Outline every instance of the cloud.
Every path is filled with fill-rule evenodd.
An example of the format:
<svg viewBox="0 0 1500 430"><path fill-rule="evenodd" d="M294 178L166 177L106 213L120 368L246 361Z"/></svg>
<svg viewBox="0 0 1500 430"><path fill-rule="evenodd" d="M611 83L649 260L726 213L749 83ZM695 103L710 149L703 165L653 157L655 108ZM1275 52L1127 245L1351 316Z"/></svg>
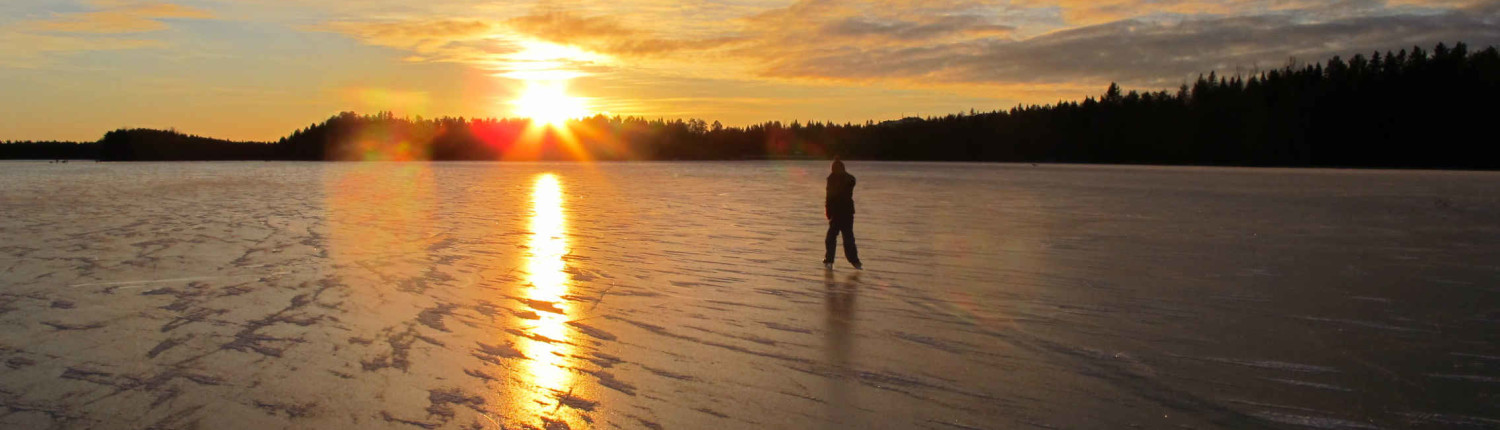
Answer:
<svg viewBox="0 0 1500 430"><path fill-rule="evenodd" d="M1262 70L1280 67L1293 57L1306 61L1320 61L1331 56L1399 49L1419 44L1427 48L1438 42L1465 41L1474 44L1500 44L1500 29L1483 18L1457 12L1435 14L1362 16L1324 20L1307 20L1305 14L1288 13L1186 20L1174 23L1155 23L1127 20L1059 32L1016 43L991 45L958 66L958 78L975 81L1050 81L1067 80L1120 81L1138 85L1171 86L1190 76L1214 70L1225 72Z"/></svg>
<svg viewBox="0 0 1500 430"><path fill-rule="evenodd" d="M503 22L466 19L435 19L379 22L346 21L325 23L309 28L316 31L334 32L350 36L366 44L401 49L414 53L402 59L409 62L447 62L467 64L497 75L519 75L564 77L581 75L586 70L597 70L600 58L586 51L567 46L542 44L533 39L518 36Z"/></svg>
<svg viewBox="0 0 1500 430"><path fill-rule="evenodd" d="M700 55L713 53L739 55L748 50L780 51L774 45L812 45L877 43L915 45L959 39L1002 37L1012 33L1016 27L995 22L983 14L988 8L976 8L973 4L932 2L915 10L901 8L885 10L877 2L804 1L787 8L767 11L725 21L718 32L703 35L701 31L676 31L683 28L700 26L674 21L665 21L651 27L632 26L616 16L587 14L570 10L543 10L496 21L458 20L447 18L423 18L389 21L347 21L326 23L313 28L346 34L369 44L413 50L422 55L457 49L479 39L514 47L525 41L540 41L576 47L603 55L636 58L679 55L686 63L701 60ZM433 56L448 59L458 57L475 60L466 56Z"/></svg>
<svg viewBox="0 0 1500 430"><path fill-rule="evenodd" d="M345 34L367 44L403 49L416 55L406 55L403 60L417 62L452 62L468 64L496 75L522 79L564 79L585 75L610 72L620 66L612 61L615 57L631 57L630 68L645 68L645 58L707 49L733 43L734 37L669 39L655 36L651 32L629 27L614 17L594 16L568 11L542 11L499 20L436 18L403 19L386 21L336 21L311 26L311 30Z"/></svg>
<svg viewBox="0 0 1500 430"><path fill-rule="evenodd" d="M493 38L499 29L497 25L481 20L447 19L437 20L384 22L333 22L310 27L314 30L336 32L352 36L367 44L413 50L420 54L430 54L438 51L445 47L463 42Z"/></svg>
<svg viewBox="0 0 1500 430"><path fill-rule="evenodd" d="M953 36L968 37L983 37L1006 36L1016 29L1012 26L988 23L983 17L970 15L932 17L924 21L906 20L884 20L867 17L849 17L824 25L821 29L821 35L834 37L873 38L887 40L916 41L925 41Z"/></svg>
<svg viewBox="0 0 1500 430"><path fill-rule="evenodd" d="M124 50L163 47L167 42L138 35L168 28L162 19L213 19L213 15L207 11L168 3L135 3L102 1L94 3L98 10L87 12L54 14L51 18L16 22L0 28L0 67L15 68L30 68L47 66L56 55L75 52Z"/></svg>
<svg viewBox="0 0 1500 430"><path fill-rule="evenodd" d="M959 38L983 38L1009 35L1016 27L996 20L1004 17L1003 12L1010 10L1010 6L963 2L847 1L803 0L783 8L767 10L743 19L739 30L758 39L821 45L855 43L928 43Z"/></svg>
<svg viewBox="0 0 1500 430"><path fill-rule="evenodd" d="M162 19L213 19L214 15L204 10L168 3L136 3L98 2L103 9L89 12L56 14L53 18L22 23L23 29L39 32L110 34L135 33L157 31L168 28Z"/></svg>
<svg viewBox="0 0 1500 430"><path fill-rule="evenodd" d="M1020 0L1015 4L1025 7L1050 7L1059 9L1067 24L1077 26L1090 25L1155 14L1172 14L1187 15L1210 14L1228 14L1252 8L1258 3L1264 4L1268 2L1244 1L1233 2L1223 1L1155 0Z"/></svg>
<svg viewBox="0 0 1500 430"><path fill-rule="evenodd" d="M165 46L164 42L156 40L113 37L80 37L0 31L0 67L13 68L34 68L49 65L52 54L86 51L129 50Z"/></svg>
<svg viewBox="0 0 1500 430"><path fill-rule="evenodd" d="M373 44L411 50L413 61L460 61L500 70L515 66L513 56L529 41L545 41L619 59L609 65L581 60L564 67L594 67L600 74L624 68L653 67L663 75L706 76L844 84L880 82L908 88L942 88L955 92L983 90L1023 91L1026 84L1044 89L1030 96L1065 94L1083 85L1114 81L1137 86L1170 87L1192 76L1212 70L1245 72L1282 66L1290 56L1317 62L1329 56L1463 40L1477 46L1500 43L1493 0L1407 0L1393 8L1378 0L1326 0L1190 1L1186 0L1022 1L1017 2L881 0L804 0L722 21L715 32L673 32L688 25L664 17L657 20L564 10L535 11L495 21L435 19L379 23L334 23L325 27ZM1064 19L1048 21L1047 13Z"/></svg>
<svg viewBox="0 0 1500 430"><path fill-rule="evenodd" d="M1500 1L1492 0L1390 0L1389 4L1393 6L1412 6L1438 8L1461 9L1493 9Z"/></svg>
<svg viewBox="0 0 1500 430"><path fill-rule="evenodd" d="M707 49L735 42L736 37L721 37L705 39L671 39L658 37L648 32L626 27L617 20L607 17L589 16L563 11L552 11L516 17L506 21L507 27L516 33L554 43L578 46L593 51L613 55L641 56L661 54L675 51Z"/></svg>
<svg viewBox="0 0 1500 430"><path fill-rule="evenodd" d="M338 33L352 37L366 44L407 50L415 54L406 56L404 60L410 62L449 62L464 63L494 69L502 56L518 52L522 47L504 39L502 35L503 27L493 22L473 19L435 19L427 20L382 21L376 22L344 21L331 22L305 27L306 30Z"/></svg>
<svg viewBox="0 0 1500 430"><path fill-rule="evenodd" d="M827 32L814 30L786 16L825 16L849 13L822 2L804 2L761 15L778 18L782 24L768 32L784 36L737 51L739 55L758 57L762 66L756 71L760 76L785 79L858 82L887 81L919 86L963 85L995 86L1018 83L1119 82L1156 87L1172 87L1187 77L1213 70L1250 72L1253 68L1267 69L1282 66L1290 56L1316 62L1333 55L1360 53L1462 40L1475 45L1500 44L1500 26L1495 26L1495 17L1458 11L1413 13L1369 9L1368 2L1344 3L1342 8L1327 2L1298 3L1307 9L1283 10L1290 2L1264 2L1255 9L1267 11L1253 14L1131 18L1099 24L1071 27L1023 39L1003 37L1006 33L963 32L961 28L988 23L930 16L924 21L944 30L904 33L921 25L860 25L876 34L856 34L854 41L809 37ZM913 44L901 43L905 36L935 36ZM1210 11L1216 7L1199 5L1197 10ZM1163 7L1177 7L1179 2L1165 2ZM806 40L802 43L783 43L792 40Z"/></svg>

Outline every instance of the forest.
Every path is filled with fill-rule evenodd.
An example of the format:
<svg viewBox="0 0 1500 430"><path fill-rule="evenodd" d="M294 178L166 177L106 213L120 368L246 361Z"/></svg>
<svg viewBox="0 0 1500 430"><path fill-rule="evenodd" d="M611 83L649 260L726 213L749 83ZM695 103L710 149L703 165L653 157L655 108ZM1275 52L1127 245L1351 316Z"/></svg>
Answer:
<svg viewBox="0 0 1500 430"><path fill-rule="evenodd" d="M346 111L273 142L233 142L183 134L170 130L125 129L108 132L97 142L7 142L0 145L0 159L96 158L105 161L211 160L717 160L831 158L881 160L1044 162L1198 165L1441 168L1498 168L1492 133L1495 101L1500 99L1500 55L1493 46L1473 52L1462 42L1449 46L1439 43L1429 52L1420 47L1332 58L1316 64L1288 64L1278 69L1228 76L1211 72L1170 91L1126 91L1112 83L1101 96L1044 105L1020 105L1009 109L864 123L770 122L730 128L698 119L651 119L600 115L567 122L565 127L540 127L526 119L399 118L387 112L367 116Z"/></svg>

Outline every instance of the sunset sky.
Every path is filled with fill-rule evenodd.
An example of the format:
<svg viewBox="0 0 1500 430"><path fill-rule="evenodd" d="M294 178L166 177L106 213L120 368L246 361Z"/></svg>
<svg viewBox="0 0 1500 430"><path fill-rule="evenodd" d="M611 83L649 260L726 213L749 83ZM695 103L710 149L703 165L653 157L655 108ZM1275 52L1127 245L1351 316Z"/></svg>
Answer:
<svg viewBox="0 0 1500 430"><path fill-rule="evenodd" d="M774 119L849 122L1007 108L1018 103L1047 103L1101 93L1110 81L1141 89L1172 88L1204 71L1247 72L1327 57L1463 40L1474 46L1500 44L1500 1L1443 0L1093 1L788 1L742 0L683 2L666 0L578 2L260 0L148 2L105 0L8 0L0 10L0 140L52 139L95 140L107 130L124 127L174 128L193 134L241 140L273 140L341 111L393 111L398 115L489 117L577 113L716 120L734 126Z"/></svg>

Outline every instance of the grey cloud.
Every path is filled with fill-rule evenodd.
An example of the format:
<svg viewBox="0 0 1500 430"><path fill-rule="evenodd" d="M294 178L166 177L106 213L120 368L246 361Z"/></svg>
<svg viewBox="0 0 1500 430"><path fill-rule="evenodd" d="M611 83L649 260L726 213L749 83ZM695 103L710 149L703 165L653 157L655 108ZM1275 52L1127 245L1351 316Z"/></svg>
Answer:
<svg viewBox="0 0 1500 430"><path fill-rule="evenodd" d="M866 17L849 17L823 26L822 33L829 36L856 37L871 37L917 41L957 35L988 34L1003 34L1015 30L1012 26L990 24L985 18L971 15L940 16L927 21L883 20Z"/></svg>
<svg viewBox="0 0 1500 430"><path fill-rule="evenodd" d="M1495 15L1453 12L1437 14L1366 16L1306 23L1295 13L1188 20L1177 23L1156 23L1128 20L1061 31L1024 40L983 39L916 47L848 47L782 55L762 72L768 76L792 78L929 80L935 83L1042 83L1113 80L1136 85L1171 87L1190 76L1214 70L1229 72L1281 67L1292 55L1304 61L1320 61L1329 56L1402 49L1418 44L1426 49L1439 42L1463 41L1475 47L1500 44L1500 31Z"/></svg>

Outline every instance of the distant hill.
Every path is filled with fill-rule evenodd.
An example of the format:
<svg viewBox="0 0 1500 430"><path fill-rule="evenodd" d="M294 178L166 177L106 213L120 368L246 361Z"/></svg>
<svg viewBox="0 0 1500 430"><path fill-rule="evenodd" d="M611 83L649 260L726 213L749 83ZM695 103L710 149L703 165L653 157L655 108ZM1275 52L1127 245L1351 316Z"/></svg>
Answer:
<svg viewBox="0 0 1500 430"><path fill-rule="evenodd" d="M725 127L716 122L595 116L570 122L564 132L535 127L527 119L397 118L389 113L366 115L344 112L271 143L225 141L160 130L139 129L110 131L98 143L30 142L0 144L0 158L98 158L104 160L662 160L804 159L838 156L854 159L895 160L1184 164L1200 165L1455 168L1500 168L1493 142L1494 101L1500 99L1500 55L1494 46L1472 53L1464 43L1437 44L1430 53L1420 47L1335 58L1317 64L1292 64L1247 75L1221 76L1211 72L1173 91L1125 91L1113 83L1100 97L984 112L856 124L767 122L743 127Z"/></svg>
<svg viewBox="0 0 1500 430"><path fill-rule="evenodd" d="M263 160L278 159L273 146L267 143L230 141L183 134L172 130L136 129L123 129L106 133L98 143L100 150L100 161L134 161L138 160L167 161L244 160Z"/></svg>

